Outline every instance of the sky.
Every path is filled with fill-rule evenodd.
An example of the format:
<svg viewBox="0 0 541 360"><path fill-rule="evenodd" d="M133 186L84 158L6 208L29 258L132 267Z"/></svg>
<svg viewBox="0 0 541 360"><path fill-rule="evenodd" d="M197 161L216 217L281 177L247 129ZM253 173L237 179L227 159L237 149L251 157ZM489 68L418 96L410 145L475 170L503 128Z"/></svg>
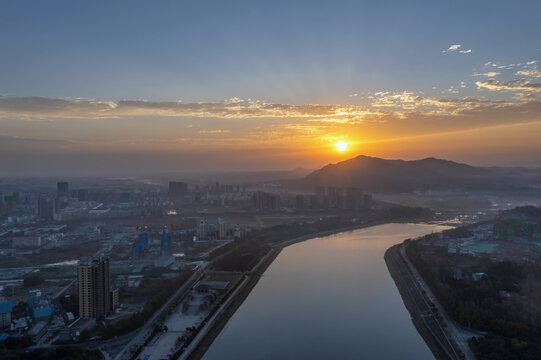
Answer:
<svg viewBox="0 0 541 360"><path fill-rule="evenodd" d="M541 161L541 2L537 1L198 1L0 1L0 171L8 175L95 175L195 171L266 170L318 167L362 154L387 158L417 159L431 156L479 165L526 163ZM338 152L336 142L347 142L347 151Z"/></svg>

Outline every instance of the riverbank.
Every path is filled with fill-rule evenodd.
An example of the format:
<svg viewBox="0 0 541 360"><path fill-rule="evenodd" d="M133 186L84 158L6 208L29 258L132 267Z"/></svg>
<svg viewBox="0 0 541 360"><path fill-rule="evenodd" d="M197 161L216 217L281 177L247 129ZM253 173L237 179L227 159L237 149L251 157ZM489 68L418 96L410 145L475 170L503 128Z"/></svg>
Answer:
<svg viewBox="0 0 541 360"><path fill-rule="evenodd" d="M196 360L202 358L217 336L218 336L229 320L242 304L259 281L262 275L279 254L281 250L277 250L272 248L264 261L258 264L258 270L252 270L246 283L236 294L229 304L221 313L212 326L203 337L199 343L186 358L189 360Z"/></svg>
<svg viewBox="0 0 541 360"><path fill-rule="evenodd" d="M220 316L215 320L214 324L203 337L186 359L191 360L200 360L233 315L242 304L257 284L263 274L285 247L301 242L312 239L355 230L365 228L381 225L389 223L388 219L386 221L372 221L364 223L357 223L353 225L301 236L273 244L269 252L252 270L247 273L249 279L243 288L238 291L234 299L229 303L228 307L222 310ZM396 219L390 223L409 223L412 219Z"/></svg>
<svg viewBox="0 0 541 360"><path fill-rule="evenodd" d="M402 243L389 248L386 252L384 258L390 274L394 281L405 305L409 312L414 325L437 360L458 359L475 359L472 352L462 338L458 337L453 329L455 325L450 321L437 301L406 257L404 249L406 245Z"/></svg>
<svg viewBox="0 0 541 360"><path fill-rule="evenodd" d="M385 254L384 258L390 274L393 279L405 305L410 314L413 324L437 360L446 360L450 359L436 338L431 332L424 319L424 315L431 310L429 305L425 303L423 296L416 288L414 284L414 280L399 252L399 248L402 244L398 244L388 249ZM433 322L438 320L431 319ZM430 316L434 317L432 313Z"/></svg>

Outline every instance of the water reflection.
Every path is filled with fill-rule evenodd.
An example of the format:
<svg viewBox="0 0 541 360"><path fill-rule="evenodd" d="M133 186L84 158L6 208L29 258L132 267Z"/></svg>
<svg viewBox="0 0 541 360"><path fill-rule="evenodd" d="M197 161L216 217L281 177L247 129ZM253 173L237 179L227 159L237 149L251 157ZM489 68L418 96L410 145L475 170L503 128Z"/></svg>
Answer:
<svg viewBox="0 0 541 360"><path fill-rule="evenodd" d="M432 355L413 325L383 259L384 251L391 246L406 239L441 230L442 225L388 224L380 226L314 239L287 247L267 270L260 281L211 346L204 359L350 359L433 359Z"/></svg>

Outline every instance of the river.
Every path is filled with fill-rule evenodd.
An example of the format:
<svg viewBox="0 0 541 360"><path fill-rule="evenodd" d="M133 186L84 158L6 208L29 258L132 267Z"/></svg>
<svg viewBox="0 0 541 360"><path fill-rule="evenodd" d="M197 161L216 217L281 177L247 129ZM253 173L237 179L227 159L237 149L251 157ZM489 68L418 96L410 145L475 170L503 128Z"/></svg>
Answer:
<svg viewBox="0 0 541 360"><path fill-rule="evenodd" d="M259 282L210 347L203 359L207 360L224 359L248 360L267 359L433 359L431 352L415 328L384 262L384 253L389 247L406 239L416 237L447 228L439 225L405 224L387 224L313 239L286 247L266 271Z"/></svg>

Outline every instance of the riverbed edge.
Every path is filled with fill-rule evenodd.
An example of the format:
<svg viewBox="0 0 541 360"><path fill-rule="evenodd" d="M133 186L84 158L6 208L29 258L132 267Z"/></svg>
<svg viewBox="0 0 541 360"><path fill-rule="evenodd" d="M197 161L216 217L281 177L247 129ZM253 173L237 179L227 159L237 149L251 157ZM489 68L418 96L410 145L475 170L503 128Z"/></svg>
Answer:
<svg viewBox="0 0 541 360"><path fill-rule="evenodd" d="M400 243L393 246L386 250L384 257L388 270L392 278L404 304L410 315L411 320L419 334L434 356L435 360L449 360L450 358L447 354L444 349L434 336L423 320L423 315L419 310L415 304L414 295L410 292L403 275L402 272L408 272L409 269L407 264L400 254L400 249L405 243Z"/></svg>

